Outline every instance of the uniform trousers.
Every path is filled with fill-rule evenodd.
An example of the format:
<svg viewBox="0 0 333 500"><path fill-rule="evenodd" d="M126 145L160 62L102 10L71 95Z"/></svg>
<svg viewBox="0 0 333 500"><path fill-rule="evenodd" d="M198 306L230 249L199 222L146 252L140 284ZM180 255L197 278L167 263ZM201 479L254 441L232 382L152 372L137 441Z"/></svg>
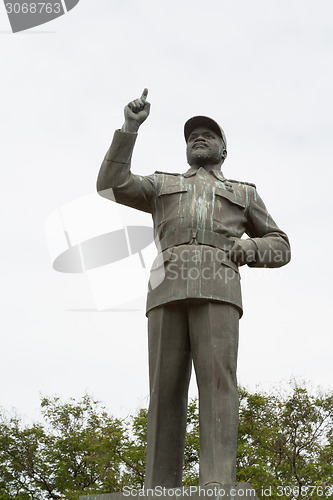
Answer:
<svg viewBox="0 0 333 500"><path fill-rule="evenodd" d="M148 312L149 375L150 379L150 402L148 416L148 438L145 488L153 488L157 486L176 487L181 486L187 415L188 389L193 361L197 381L199 398L200 460L199 485L213 483L234 483L236 478L236 462L238 419L238 394L236 377L239 323L239 310L230 304L198 299L191 299L158 306Z"/></svg>

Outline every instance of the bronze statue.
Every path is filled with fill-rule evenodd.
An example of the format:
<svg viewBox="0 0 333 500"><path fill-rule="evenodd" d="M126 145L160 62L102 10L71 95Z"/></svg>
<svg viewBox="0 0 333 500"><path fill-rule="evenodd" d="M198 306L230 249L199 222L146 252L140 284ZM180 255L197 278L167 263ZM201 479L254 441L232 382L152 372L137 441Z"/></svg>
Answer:
<svg viewBox="0 0 333 500"><path fill-rule="evenodd" d="M238 343L238 325L242 312L239 267L246 264L251 267L281 267L290 261L290 248L287 236L275 223L258 194L254 184L226 179L220 169L227 155L226 137L222 129L213 119L203 116L196 116L187 121L184 128L189 168L184 174L159 172L144 177L130 173L131 158L139 127L147 119L150 109L146 88L140 97L125 106L125 122L121 130L116 131L111 145L101 166L97 184L99 194L123 204L152 214L159 255L152 266L147 302L149 356L150 402L148 417L148 441L145 486L150 488L155 486L176 487L181 485L186 426L188 388L193 360L199 392L200 445L200 485L235 483L238 416L238 398L236 372Z"/></svg>

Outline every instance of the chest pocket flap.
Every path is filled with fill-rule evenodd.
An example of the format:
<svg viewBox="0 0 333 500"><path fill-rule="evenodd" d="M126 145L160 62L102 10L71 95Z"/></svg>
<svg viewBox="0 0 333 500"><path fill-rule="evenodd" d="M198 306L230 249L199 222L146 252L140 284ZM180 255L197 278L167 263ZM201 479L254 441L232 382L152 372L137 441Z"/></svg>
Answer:
<svg viewBox="0 0 333 500"><path fill-rule="evenodd" d="M158 196L160 196L170 194L186 192L188 191L188 188L186 186L182 186L179 184L164 184L161 188L158 194Z"/></svg>
<svg viewBox="0 0 333 500"><path fill-rule="evenodd" d="M225 189L220 188L216 188L215 191L215 195L220 196L229 200L230 202L243 208L245 208L245 203L239 195L238 195L234 192L229 191Z"/></svg>

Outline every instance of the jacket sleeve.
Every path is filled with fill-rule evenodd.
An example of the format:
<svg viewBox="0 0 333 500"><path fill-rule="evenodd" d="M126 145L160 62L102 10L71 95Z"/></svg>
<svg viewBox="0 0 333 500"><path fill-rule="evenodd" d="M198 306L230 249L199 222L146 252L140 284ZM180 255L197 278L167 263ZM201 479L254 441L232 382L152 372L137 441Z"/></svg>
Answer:
<svg viewBox="0 0 333 500"><path fill-rule="evenodd" d="M133 174L130 169L133 150L137 136L137 134L116 130L113 139L112 143L102 163L97 182L97 191L101 196L136 209L151 213L153 206L155 194L154 176L142 176Z"/></svg>
<svg viewBox="0 0 333 500"><path fill-rule="evenodd" d="M247 218L246 232L254 243L256 247L254 260L248 263L249 267L268 267L273 268L280 267L288 263L291 257L289 240L287 236L277 225L269 213L264 203L257 192L255 188L251 188L249 208L248 207Z"/></svg>

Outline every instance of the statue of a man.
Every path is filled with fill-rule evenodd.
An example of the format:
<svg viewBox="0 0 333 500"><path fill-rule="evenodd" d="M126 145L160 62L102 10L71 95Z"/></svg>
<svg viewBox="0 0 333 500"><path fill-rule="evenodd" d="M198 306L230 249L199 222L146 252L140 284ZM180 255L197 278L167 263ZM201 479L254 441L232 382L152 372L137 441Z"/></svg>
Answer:
<svg viewBox="0 0 333 500"><path fill-rule="evenodd" d="M236 375L239 319L242 313L239 267L246 264L251 267L281 267L290 261L290 248L287 236L275 223L257 192L254 184L226 179L220 169L227 155L226 137L221 127L213 119L203 116L195 116L187 121L184 128L189 168L184 174L157 171L153 175L142 176L131 173L130 166L133 149L140 125L147 119L150 109L146 88L140 98L129 103L124 109L125 121L121 130L117 130L99 172L97 188L100 195L126 205L152 214L159 255L152 266L147 302L149 357L150 399L148 418L148 441L145 486L151 488L157 486L176 487L181 485L186 428L188 389L193 361L199 392L200 458L199 485L234 483L236 479L236 459L238 420L238 396Z"/></svg>

